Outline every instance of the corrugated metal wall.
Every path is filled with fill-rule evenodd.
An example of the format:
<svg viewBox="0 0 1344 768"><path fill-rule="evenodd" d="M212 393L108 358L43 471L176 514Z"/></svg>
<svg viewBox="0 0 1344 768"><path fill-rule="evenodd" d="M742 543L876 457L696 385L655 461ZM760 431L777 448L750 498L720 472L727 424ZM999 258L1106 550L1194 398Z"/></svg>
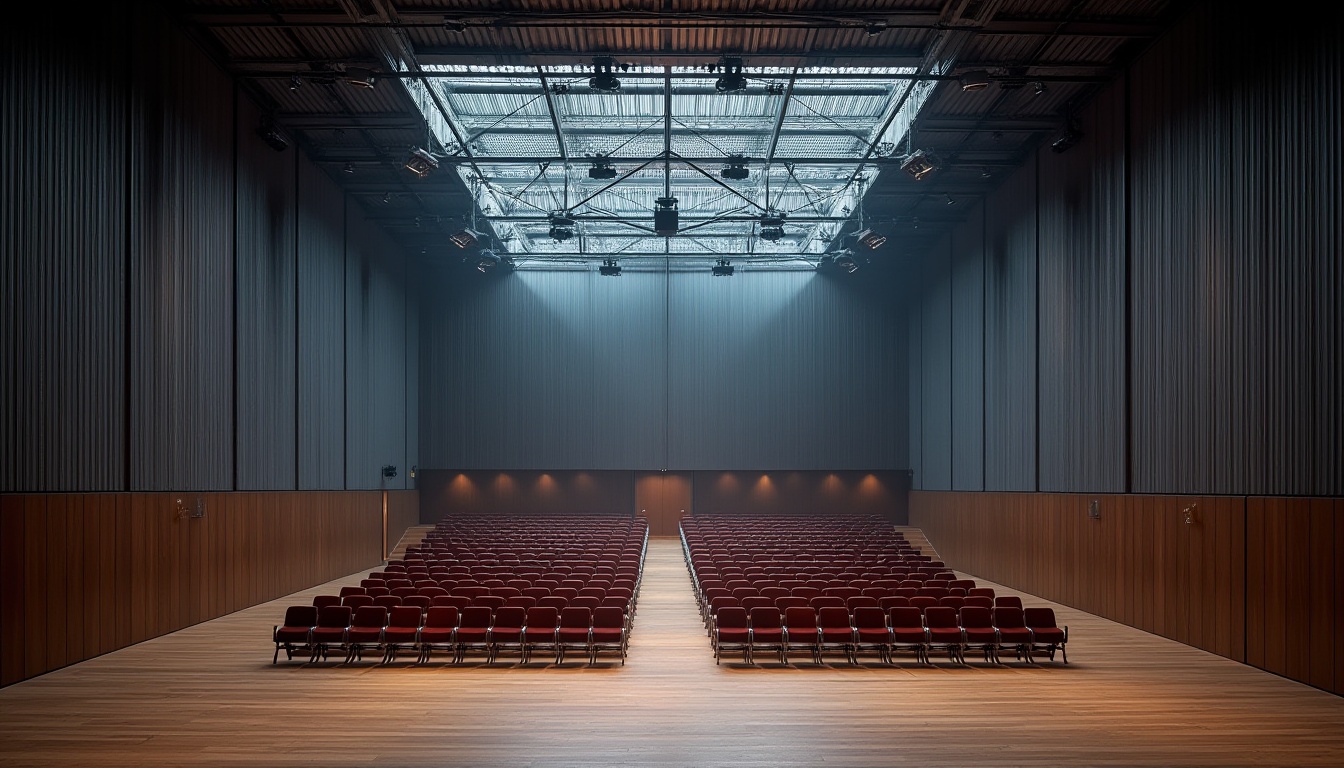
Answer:
<svg viewBox="0 0 1344 768"><path fill-rule="evenodd" d="M1339 448L1340 321L1339 316L1341 91L1339 14L1318 24L1285 28L1226 23L1216 11L1203 8L1134 68L1131 107L1134 359L1134 485L1140 491L1275 494L1332 494L1344 489L1344 465Z"/></svg>
<svg viewBox="0 0 1344 768"><path fill-rule="evenodd" d="M234 92L232 82L198 50L157 22L137 25L132 80L133 109L130 142L131 227L129 268L131 333L130 491L230 489L234 482L234 318L233 313L234 191L233 184Z"/></svg>
<svg viewBox="0 0 1344 768"><path fill-rule="evenodd" d="M88 27L8 25L0 49L0 207L0 446L0 491L74 491L123 486L126 477L126 350L123 333L126 321L125 247L127 235L126 178L127 94L120 76L130 56L127 19L117 10L94 9ZM74 51L53 52L48 33L75 40Z"/></svg>
<svg viewBox="0 0 1344 768"><path fill-rule="evenodd" d="M984 207L978 202L962 226L952 234L951 299L951 394L952 490L982 491L985 487L984 420Z"/></svg>
<svg viewBox="0 0 1344 768"><path fill-rule="evenodd" d="M250 103L240 99L238 114L236 285L237 351L236 385L238 390L237 439L237 488L241 490L284 490L297 488L296 367L297 235L295 152L279 155L251 132L260 114Z"/></svg>
<svg viewBox="0 0 1344 768"><path fill-rule="evenodd" d="M948 490L952 487L954 443L952 401L953 344L951 239L948 235L924 262L924 281L922 358L921 363L923 400L922 477L921 488L929 490Z"/></svg>
<svg viewBox="0 0 1344 768"><path fill-rule="evenodd" d="M1108 88L1078 119L1088 139L1065 153L1039 153L1039 304L1040 310L1039 491L1123 492L1126 487L1126 255L1125 222L1124 85Z"/></svg>
<svg viewBox="0 0 1344 768"><path fill-rule="evenodd" d="M0 150L4 162L0 362L0 492L288 489L346 488L346 246L343 193L307 160L296 173L296 148L277 155L254 134L257 111L238 95L232 82L168 24L114 8L101 23L77 28L61 25L59 39L44 38L44 24L5 32ZM416 381L417 309L404 301L405 263L378 234L365 230L355 252L377 264L367 302L352 302L357 346L368 384L349 410L370 417L360 424L360 469L372 462L373 482L361 476L359 485L379 488L382 463L400 467L395 487L405 487L407 463L415 463Z"/></svg>
<svg viewBox="0 0 1344 768"><path fill-rule="evenodd" d="M985 490L1027 491L1036 489L1037 339L1037 235L1035 217L1036 169L1034 161L1012 175L986 200L984 358L985 406Z"/></svg>
<svg viewBox="0 0 1344 768"><path fill-rule="evenodd" d="M503 278L442 286L440 300L425 306L422 348L422 458L427 466L506 469L905 468L904 337L894 316L903 309L893 296L882 297L808 273L743 272L728 280L707 274L629 271L617 280L584 272L519 272Z"/></svg>
<svg viewBox="0 0 1344 768"><path fill-rule="evenodd" d="M1003 183L986 201L983 253L984 490L1334 496L1344 493L1344 336L1341 220L1344 68L1338 43L1344 33L1338 14L1310 27L1236 24L1208 4L1201 4L1181 25L1079 114L1084 140L1062 155L1043 147L1034 162ZM974 317L977 246L954 244L951 356L953 484L977 490L970 453L975 438L976 348ZM941 284L933 279L910 315L924 329L911 331L913 364L933 367L911 373L912 445L927 450L943 406L928 386L942 380L942 353L928 348L940 335L927 324L945 310ZM916 487L928 488L939 467L915 453Z"/></svg>
<svg viewBox="0 0 1344 768"><path fill-rule="evenodd" d="M298 164L298 362L298 486L302 491L345 488L345 286L344 197L338 187L314 164L302 158Z"/></svg>
<svg viewBox="0 0 1344 768"><path fill-rule="evenodd" d="M922 298L911 302L907 309L907 373L906 378L909 408L907 449L910 469L912 475L911 484L913 489L922 489L924 473L923 446L924 426L923 373L923 317ZM918 268L913 268L915 275L913 281L917 290L922 290Z"/></svg>
<svg viewBox="0 0 1344 768"><path fill-rule="evenodd" d="M346 346L346 485L347 489L405 488L408 470L406 459L406 305L403 299L404 258L385 235L368 221L360 210L347 209ZM391 464L398 473L392 478L384 478L380 469Z"/></svg>

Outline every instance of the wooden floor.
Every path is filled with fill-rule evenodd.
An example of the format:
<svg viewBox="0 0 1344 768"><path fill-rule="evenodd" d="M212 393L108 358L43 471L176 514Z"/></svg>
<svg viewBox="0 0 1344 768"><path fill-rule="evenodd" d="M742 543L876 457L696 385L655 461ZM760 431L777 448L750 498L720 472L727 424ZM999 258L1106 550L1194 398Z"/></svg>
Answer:
<svg viewBox="0 0 1344 768"><path fill-rule="evenodd" d="M799 657L791 666L714 664L675 538L652 539L628 663L568 661L563 669L546 662L420 666L271 664L270 630L287 606L333 588L316 588L0 690L0 765L73 766L295 765L300 766L604 766L1181 765L1343 765L1344 761L1344 699L1194 649L1068 609L1056 608L1073 633L1069 665L956 668L944 661L925 669L904 658L895 668L872 663L850 668L840 657L819 668Z"/></svg>

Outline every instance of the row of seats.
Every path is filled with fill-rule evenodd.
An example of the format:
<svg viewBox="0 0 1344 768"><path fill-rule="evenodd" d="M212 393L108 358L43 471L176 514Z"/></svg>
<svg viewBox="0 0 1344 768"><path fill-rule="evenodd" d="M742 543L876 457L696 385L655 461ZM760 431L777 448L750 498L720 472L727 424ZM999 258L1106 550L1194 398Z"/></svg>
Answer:
<svg viewBox="0 0 1344 768"><path fill-rule="evenodd" d="M345 651L344 663L360 661L365 650L382 651L382 665L394 661L399 650L417 649L417 663L427 663L436 649L452 653L454 663L461 663L469 651L484 652L487 663L493 663L501 653L518 652L522 663L528 663L534 650L548 649L555 653L556 664L563 663L566 649L581 649L594 664L600 651L618 651L623 665L627 656L629 627L621 608L564 608L535 607L530 609L469 607L460 611L453 606L435 606L424 612L411 605L389 609L378 606L363 606L354 610L347 606L289 606L283 624L273 627L273 665L282 649L290 660L297 653L307 653L309 662L325 661L333 651Z"/></svg>
<svg viewBox="0 0 1344 768"><path fill-rule="evenodd" d="M843 652L851 664L857 664L860 652L873 650L884 663L892 663L895 650L913 651L917 660L929 665L931 649L944 649L954 663L966 664L965 653L972 648L983 651L986 662L1000 664L999 651L1007 648L1031 665L1034 653L1045 653L1052 662L1058 649L1067 665L1068 628L1057 626L1053 609L1046 607L1027 608L1003 606L992 609L971 605L958 609L938 605L922 610L916 607L895 607L888 611L868 606L856 609L796 607L787 609L727 607L720 610L711 633L716 665L725 651L741 651L745 663L753 664L756 650L775 651L781 663L787 665L790 651L807 651L818 665L827 650Z"/></svg>
<svg viewBox="0 0 1344 768"><path fill-rule="evenodd" d="M398 650L417 648L422 663L436 650L450 650L458 663L468 651L481 650L492 663L500 652L515 650L525 662L536 648L552 649L560 662L566 649L581 647L595 659L598 650L620 650L623 664L649 535L647 519L601 515L509 516L494 515L453 518L439 523L422 542L361 579L358 585L343 585L337 595L316 595L311 606L289 606L283 626L273 627L274 664L282 648L290 660L298 654L311 662L327 659L334 650L344 651L346 663L360 660L365 650L381 649L384 663L394 660Z"/></svg>

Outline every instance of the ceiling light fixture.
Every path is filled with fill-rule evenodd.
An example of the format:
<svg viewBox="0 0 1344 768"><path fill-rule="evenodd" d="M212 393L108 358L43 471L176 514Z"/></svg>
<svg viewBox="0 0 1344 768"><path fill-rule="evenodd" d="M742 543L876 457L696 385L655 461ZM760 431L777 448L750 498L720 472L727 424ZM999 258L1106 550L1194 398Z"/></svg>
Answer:
<svg viewBox="0 0 1344 768"><path fill-rule="evenodd" d="M722 60L721 65L725 72L717 79L715 85L716 90L721 93L727 93L741 91L747 89L747 78L742 74L743 66L742 58L729 57Z"/></svg>
<svg viewBox="0 0 1344 768"><path fill-rule="evenodd" d="M1056 153L1061 153L1066 151L1076 145L1082 139L1082 133L1077 124L1072 120L1068 120L1063 128L1051 142L1051 150Z"/></svg>
<svg viewBox="0 0 1344 768"><path fill-rule="evenodd" d="M588 174L591 179L604 180L614 179L618 174L616 168L606 161L595 161L589 169Z"/></svg>
<svg viewBox="0 0 1344 768"><path fill-rule="evenodd" d="M462 33L466 31L466 25L462 22L451 18L445 17L443 24L444 28L448 31L458 33Z"/></svg>
<svg viewBox="0 0 1344 768"><path fill-rule="evenodd" d="M679 216L677 209L677 197L661 197L656 199L656 207L654 213L654 224L655 234L659 236L668 236L675 235L678 230Z"/></svg>
<svg viewBox="0 0 1344 768"><path fill-rule="evenodd" d="M414 147L404 164L405 168L421 178L427 177L439 164L437 159L428 151L419 147Z"/></svg>
<svg viewBox="0 0 1344 768"><path fill-rule="evenodd" d="M558 242L562 242L571 239L574 235L574 230L575 224L574 220L561 211L550 213L549 220L550 227L549 232L550 237Z"/></svg>
<svg viewBox="0 0 1344 768"><path fill-rule="evenodd" d="M883 245L888 239L886 235L877 232L867 227L855 234L855 242L868 248L873 251Z"/></svg>
<svg viewBox="0 0 1344 768"><path fill-rule="evenodd" d="M500 266L502 262L501 258L492 250L485 249L481 251L476 258L475 263L475 268L480 272L484 273L495 267Z"/></svg>
<svg viewBox="0 0 1344 768"><path fill-rule="evenodd" d="M258 136L262 138L271 148L278 152L282 152L288 148L290 142L279 131L270 117L263 117L256 130Z"/></svg>
<svg viewBox="0 0 1344 768"><path fill-rule="evenodd" d="M589 80L589 85L592 89L608 93L619 91L621 84L620 80L614 76L613 69L618 65L612 57L602 56L593 59L594 74ZM628 69L628 65L620 65L623 71Z"/></svg>
<svg viewBox="0 0 1344 768"><path fill-rule="evenodd" d="M289 90L296 91L302 86L303 82L301 78L297 75L291 75L289 85Z"/></svg>
<svg viewBox="0 0 1344 768"><path fill-rule="evenodd" d="M482 238L481 234L470 228L464 228L449 236L449 241L460 249L467 249L473 247L479 243Z"/></svg>
<svg viewBox="0 0 1344 768"><path fill-rule="evenodd" d="M960 78L961 87L964 92L980 91L986 89L990 82L988 72L982 69L978 69L963 73Z"/></svg>
<svg viewBox="0 0 1344 768"><path fill-rule="evenodd" d="M622 273L622 269L615 259L605 259L599 269L601 275L606 276L612 276L619 277Z"/></svg>
<svg viewBox="0 0 1344 768"><path fill-rule="evenodd" d="M344 78L347 83L353 86L361 88L370 89L375 88L375 77L373 72L369 69L357 67L346 67L344 74Z"/></svg>
<svg viewBox="0 0 1344 768"><path fill-rule="evenodd" d="M1038 81L1033 81L1031 84L1033 88L1034 95L1038 96L1043 95L1047 91L1047 87L1044 82Z"/></svg>
<svg viewBox="0 0 1344 768"><path fill-rule="evenodd" d="M784 228L785 214L772 209L761 215L760 220L761 229L760 232L760 237L764 240L771 242L776 242L783 238L784 234Z"/></svg>
<svg viewBox="0 0 1344 768"><path fill-rule="evenodd" d="M342 169L344 173L349 174L354 174L355 170L352 163L347 162Z"/></svg>
<svg viewBox="0 0 1344 768"><path fill-rule="evenodd" d="M870 36L877 36L887 29L887 23L884 21L880 21L876 22L871 22L866 25L865 28L866 33Z"/></svg>
<svg viewBox="0 0 1344 768"><path fill-rule="evenodd" d="M938 169L939 164L935 155L930 151L918 149L906 157L901 164L901 170L912 176L917 181L922 179L929 174Z"/></svg>
<svg viewBox="0 0 1344 768"><path fill-rule="evenodd" d="M860 267L852 252L847 249L836 253L834 260L835 267L847 273L853 273Z"/></svg>
<svg viewBox="0 0 1344 768"><path fill-rule="evenodd" d="M711 271L713 276L732 276L736 270L731 264L728 259L717 259L717 263L713 266Z"/></svg>
<svg viewBox="0 0 1344 768"><path fill-rule="evenodd" d="M746 180L750 174L745 166L745 158L741 155L731 155L728 162L729 164L721 169L722 178L734 180Z"/></svg>

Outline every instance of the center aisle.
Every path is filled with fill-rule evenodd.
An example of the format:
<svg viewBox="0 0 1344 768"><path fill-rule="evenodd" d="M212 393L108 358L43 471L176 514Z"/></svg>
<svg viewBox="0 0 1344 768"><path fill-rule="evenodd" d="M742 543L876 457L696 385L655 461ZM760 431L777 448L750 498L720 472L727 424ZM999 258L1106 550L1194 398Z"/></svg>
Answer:
<svg viewBox="0 0 1344 768"><path fill-rule="evenodd" d="M708 637L703 628L679 537L650 537L647 550L626 668L632 672L660 674L669 667L683 671L697 665L714 666Z"/></svg>

